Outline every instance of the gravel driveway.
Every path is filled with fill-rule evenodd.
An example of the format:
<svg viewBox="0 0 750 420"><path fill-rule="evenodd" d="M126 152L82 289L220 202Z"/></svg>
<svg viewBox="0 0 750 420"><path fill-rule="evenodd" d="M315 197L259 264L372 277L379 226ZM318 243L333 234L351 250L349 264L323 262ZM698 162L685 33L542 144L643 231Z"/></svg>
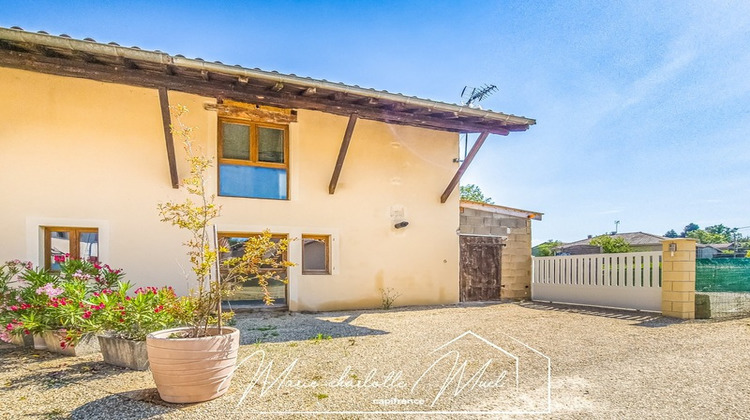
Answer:
<svg viewBox="0 0 750 420"><path fill-rule="evenodd" d="M151 419L298 418L600 418L750 418L750 319L683 322L649 314L569 307L526 302L395 309L388 311L348 311L311 314L258 313L237 315L237 327L242 331L241 362L228 393L220 399L196 405L172 405L159 400L149 372L135 372L102 364L100 355L70 358L5 345L0 347L0 418Z"/></svg>

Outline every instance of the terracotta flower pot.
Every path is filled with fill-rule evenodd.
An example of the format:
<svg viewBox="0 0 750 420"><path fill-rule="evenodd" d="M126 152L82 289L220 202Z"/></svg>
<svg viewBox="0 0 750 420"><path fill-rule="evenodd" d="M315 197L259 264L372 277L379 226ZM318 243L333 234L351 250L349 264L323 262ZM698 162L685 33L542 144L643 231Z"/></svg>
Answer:
<svg viewBox="0 0 750 420"><path fill-rule="evenodd" d="M180 334L189 328L177 328L159 331L149 334L146 339L148 356L151 371L160 397L165 401L173 403L191 403L207 401L223 395L228 389L234 370L238 353L240 338L239 329L223 326L222 334L196 338L168 338L174 334ZM213 332L218 332L214 327Z"/></svg>
<svg viewBox="0 0 750 420"><path fill-rule="evenodd" d="M135 370L147 370L149 365L145 341L139 341L104 335L98 335L99 346L105 363Z"/></svg>

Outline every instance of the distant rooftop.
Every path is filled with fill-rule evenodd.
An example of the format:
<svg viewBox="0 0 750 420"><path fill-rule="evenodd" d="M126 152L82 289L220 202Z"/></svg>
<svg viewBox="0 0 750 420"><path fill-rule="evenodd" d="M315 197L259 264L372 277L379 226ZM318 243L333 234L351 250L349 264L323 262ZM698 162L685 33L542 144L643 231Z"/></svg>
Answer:
<svg viewBox="0 0 750 420"><path fill-rule="evenodd" d="M669 238L648 233L640 232L631 232L629 233L620 233L608 235L603 235L615 238L622 238L627 243L631 245L657 245L662 243L660 242ZM601 235L594 235L592 237L568 243L563 244L558 248L563 248L571 246L588 245L591 240L592 239L597 236L603 236Z"/></svg>

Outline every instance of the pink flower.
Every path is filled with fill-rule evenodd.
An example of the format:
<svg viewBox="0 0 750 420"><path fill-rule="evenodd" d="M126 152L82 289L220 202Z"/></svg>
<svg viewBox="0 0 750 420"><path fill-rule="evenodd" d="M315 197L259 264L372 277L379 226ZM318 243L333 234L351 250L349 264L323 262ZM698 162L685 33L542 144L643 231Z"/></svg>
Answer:
<svg viewBox="0 0 750 420"><path fill-rule="evenodd" d="M17 311L19 308L16 306L14 305L10 307L10 310L13 311Z"/></svg>
<svg viewBox="0 0 750 420"><path fill-rule="evenodd" d="M91 317L92 313L90 311L87 311L81 316L85 319L89 319Z"/></svg>
<svg viewBox="0 0 750 420"><path fill-rule="evenodd" d="M65 291L61 288L55 288L52 283L48 283L43 286L36 289L36 294L40 295L45 293L48 297L53 298L63 293Z"/></svg>

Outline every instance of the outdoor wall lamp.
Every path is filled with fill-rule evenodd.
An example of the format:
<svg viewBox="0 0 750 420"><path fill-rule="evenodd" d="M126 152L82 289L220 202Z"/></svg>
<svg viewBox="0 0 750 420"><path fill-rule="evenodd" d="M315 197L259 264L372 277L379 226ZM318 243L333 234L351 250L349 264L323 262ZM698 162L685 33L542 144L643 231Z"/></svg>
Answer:
<svg viewBox="0 0 750 420"><path fill-rule="evenodd" d="M677 243L673 242L669 244L669 250L672 258L677 250Z"/></svg>
<svg viewBox="0 0 750 420"><path fill-rule="evenodd" d="M403 222L396 223L393 228L400 229L404 228L409 225L409 222L405 221L401 221Z"/></svg>

